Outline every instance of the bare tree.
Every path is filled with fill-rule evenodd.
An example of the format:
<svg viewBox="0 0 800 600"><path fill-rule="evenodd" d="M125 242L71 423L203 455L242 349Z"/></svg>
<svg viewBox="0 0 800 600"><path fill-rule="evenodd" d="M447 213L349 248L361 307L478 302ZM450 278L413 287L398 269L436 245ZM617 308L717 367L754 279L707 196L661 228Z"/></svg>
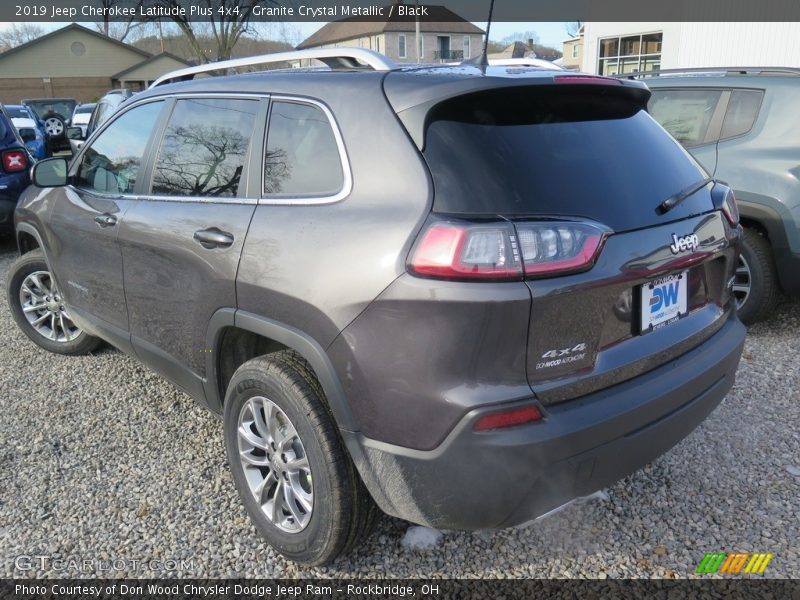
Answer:
<svg viewBox="0 0 800 600"><path fill-rule="evenodd" d="M103 20L94 24L97 30L109 37L122 41L129 37L133 37L134 33L143 28L147 24L132 18L124 21L112 21L108 16L105 10ZM138 14L139 8L143 3L143 0L133 3L129 0L98 0L103 9L110 9L118 5L123 5L128 8L134 8Z"/></svg>
<svg viewBox="0 0 800 600"><path fill-rule="evenodd" d="M566 32L570 37L574 37L578 35L578 33L583 25L583 22L577 21L575 22L569 22L565 23L565 28Z"/></svg>
<svg viewBox="0 0 800 600"><path fill-rule="evenodd" d="M205 14L206 21L189 20L189 16L170 16L186 37L192 50L200 61L225 60L231 57L233 49L241 36L249 31L253 8L257 6L277 6L278 0L196 0L195 5L198 10ZM170 8L180 5L182 0L157 0L158 4ZM205 36L213 40L213 47L207 50L199 39Z"/></svg>
<svg viewBox="0 0 800 600"><path fill-rule="evenodd" d="M0 51L5 51L40 37L45 33L44 28L38 24L21 22L19 23L13 23L8 27L0 31Z"/></svg>

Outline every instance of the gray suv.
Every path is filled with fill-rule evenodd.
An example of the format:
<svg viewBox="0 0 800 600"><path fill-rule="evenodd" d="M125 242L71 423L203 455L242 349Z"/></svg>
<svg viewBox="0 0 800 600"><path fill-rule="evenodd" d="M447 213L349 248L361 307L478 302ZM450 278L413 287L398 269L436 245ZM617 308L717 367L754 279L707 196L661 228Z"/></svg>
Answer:
<svg viewBox="0 0 800 600"><path fill-rule="evenodd" d="M661 71L639 75L652 90L649 109L654 118L691 152L713 176L727 182L734 190L739 206L744 234L741 254L734 287L740 319L748 325L765 317L774 309L782 292L800 296L800 126L795 116L800 100L800 69L782 68L749 68L734 67Z"/></svg>
<svg viewBox="0 0 800 600"><path fill-rule="evenodd" d="M15 215L20 257L10 269L8 291L12 313L23 332L44 349L69 355L90 352L103 340L140 359L222 418L232 478L258 530L280 553L307 564L323 564L350 548L369 531L378 507L390 515L437 528L473 530L517 526L614 482L658 457L688 434L716 407L733 384L744 338L731 291L741 233L734 196L711 178L645 111L650 93L644 84L519 66L395 66L380 54L338 47L249 60L263 63L295 57L323 59L329 69L298 69L190 79L203 70L242 65L242 60L179 70L130 100L94 133L70 163L60 157L38 163Z"/></svg>

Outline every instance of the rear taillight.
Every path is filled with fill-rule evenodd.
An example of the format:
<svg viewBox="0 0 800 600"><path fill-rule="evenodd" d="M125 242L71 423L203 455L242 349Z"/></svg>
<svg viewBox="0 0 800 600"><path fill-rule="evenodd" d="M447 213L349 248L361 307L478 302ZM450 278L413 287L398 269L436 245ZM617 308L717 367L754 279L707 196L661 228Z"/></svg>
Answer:
<svg viewBox="0 0 800 600"><path fill-rule="evenodd" d="M461 280L503 280L520 279L524 276L536 277L558 275L586 270L593 265L607 233L605 229L591 223L564 221L526 221L513 223L505 221L489 223L441 222L435 221L425 229L411 254L409 269L414 274L435 278Z"/></svg>
<svg viewBox="0 0 800 600"><path fill-rule="evenodd" d="M466 224L446 222L434 222L425 230L412 253L409 269L418 275L447 279L487 279L491 280L521 278L523 273L513 228L510 223L480 224Z"/></svg>
<svg viewBox="0 0 800 600"><path fill-rule="evenodd" d="M523 222L515 224L521 253L524 263L524 274L530 277L562 274L586 270L594 264L608 231L591 223L563 221L565 222Z"/></svg>
<svg viewBox="0 0 800 600"><path fill-rule="evenodd" d="M721 206L721 210L731 225L735 227L739 224L739 213L738 208L733 191L729 189Z"/></svg>
<svg viewBox="0 0 800 600"><path fill-rule="evenodd" d="M2 161L3 167L6 172L15 172L24 171L28 166L26 153L24 151L16 150L10 150L2 153Z"/></svg>
<svg viewBox="0 0 800 600"><path fill-rule="evenodd" d="M543 416L540 410L534 405L521 407L494 412L486 414L479 418L476 422L473 429L478 432L487 431L517 426L535 422L542 420Z"/></svg>

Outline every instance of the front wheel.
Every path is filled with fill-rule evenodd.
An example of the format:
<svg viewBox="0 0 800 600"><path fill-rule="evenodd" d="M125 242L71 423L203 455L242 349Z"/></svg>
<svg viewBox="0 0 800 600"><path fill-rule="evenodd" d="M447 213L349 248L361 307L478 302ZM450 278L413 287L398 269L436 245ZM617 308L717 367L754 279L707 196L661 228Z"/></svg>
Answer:
<svg viewBox="0 0 800 600"><path fill-rule="evenodd" d="M224 426L226 449L234 481L247 511L259 531L271 546L291 560L310 565L325 564L351 549L372 527L377 509L362 483L344 446L317 380L308 365L295 352L284 351L249 360L234 373L225 398Z"/></svg>
<svg viewBox="0 0 800 600"><path fill-rule="evenodd" d="M51 352L68 355L81 355L93 351L102 342L97 338L89 335L81 330L72 320L63 299L41 251L36 249L18 258L12 265L8 273L7 297L12 316L21 330L36 344Z"/></svg>

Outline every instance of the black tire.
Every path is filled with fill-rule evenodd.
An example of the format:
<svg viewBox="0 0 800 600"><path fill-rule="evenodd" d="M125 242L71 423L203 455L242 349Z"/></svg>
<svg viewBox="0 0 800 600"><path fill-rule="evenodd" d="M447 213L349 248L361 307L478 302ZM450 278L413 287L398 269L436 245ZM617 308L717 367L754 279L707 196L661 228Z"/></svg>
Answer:
<svg viewBox="0 0 800 600"><path fill-rule="evenodd" d="M92 352L102 343L100 339L79 330L75 337L69 341L55 341L47 338L37 331L25 316L20 295L23 282L31 274L40 271L50 272L41 250L34 250L19 257L11 266L7 274L7 300L14 320L25 335L42 348L51 352L66 355L83 355Z"/></svg>
<svg viewBox="0 0 800 600"><path fill-rule="evenodd" d="M750 291L744 302L738 309L738 316L744 324L751 325L769 316L775 308L781 297L777 274L770 245L767 239L757 231L746 227L744 233L741 254L750 272Z"/></svg>
<svg viewBox="0 0 800 600"><path fill-rule="evenodd" d="M325 564L348 552L372 530L378 510L360 479L342 440L320 385L307 363L294 351L282 351L253 359L243 364L233 375L226 394L224 412L225 445L234 481L241 498L257 529L270 545L289 559L310 566ZM284 413L294 427L304 448L313 479L313 505L308 523L300 532L286 532L271 521L253 495L239 455L239 418L248 399L262 397L273 402Z"/></svg>

